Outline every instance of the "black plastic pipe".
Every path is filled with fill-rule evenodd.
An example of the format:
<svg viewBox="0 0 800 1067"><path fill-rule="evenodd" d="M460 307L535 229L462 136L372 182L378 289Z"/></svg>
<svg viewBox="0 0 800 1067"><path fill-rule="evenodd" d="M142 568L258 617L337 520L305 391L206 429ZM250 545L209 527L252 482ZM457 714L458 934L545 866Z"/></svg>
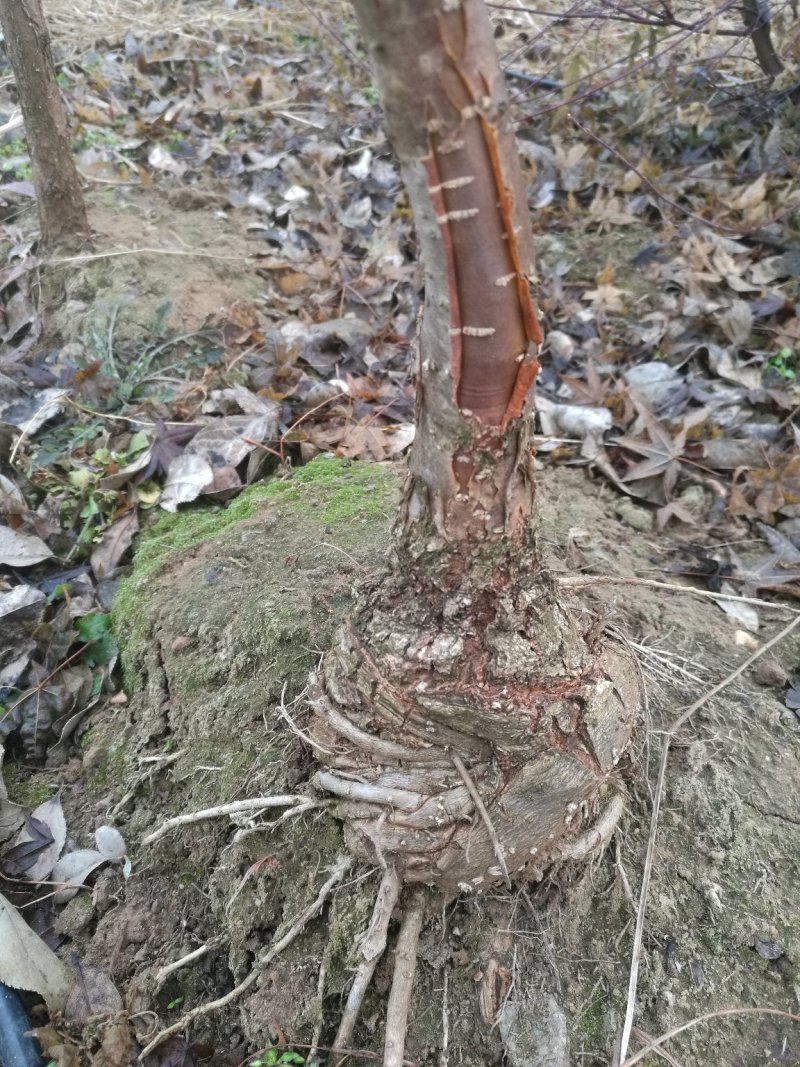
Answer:
<svg viewBox="0 0 800 1067"><path fill-rule="evenodd" d="M37 1041L27 1033L32 1027L21 1000L16 991L0 982L0 1067L44 1067L44 1061Z"/></svg>

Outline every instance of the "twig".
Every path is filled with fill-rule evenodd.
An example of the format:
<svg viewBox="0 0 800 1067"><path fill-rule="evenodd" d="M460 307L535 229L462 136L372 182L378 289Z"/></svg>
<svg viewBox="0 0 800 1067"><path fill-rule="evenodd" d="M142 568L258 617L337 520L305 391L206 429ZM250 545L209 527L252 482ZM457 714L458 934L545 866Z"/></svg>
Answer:
<svg viewBox="0 0 800 1067"><path fill-rule="evenodd" d="M387 1009L383 1067L402 1067L408 1018L416 968L417 948L424 916L424 903L423 890L417 889L413 895L403 919L397 942L394 971Z"/></svg>
<svg viewBox="0 0 800 1067"><path fill-rule="evenodd" d="M800 614L720 682L682 712L669 728L664 737L651 817L649 837L645 861L632 949L626 1013L619 1050L619 1061L624 1060L629 1044L635 1010L639 967L648 894L654 859L661 800L663 795L669 754L671 742L677 732L698 710L721 692L763 655L790 635L800 624ZM637 1061L643 1057L638 1053L631 1060L625 1062L624 1067ZM681 1028L671 1033L680 1032Z"/></svg>
<svg viewBox="0 0 800 1067"><path fill-rule="evenodd" d="M256 980L262 969L289 946L299 935L308 923L319 914L324 903L352 865L352 858L348 856L340 856L337 860L330 876L320 889L316 898L300 915L283 937L272 945L264 955L259 958L256 964L245 979L221 998L190 1010L174 1024L162 1031L143 1049L138 1058L140 1062L144 1061L150 1053L168 1037L184 1030L196 1019L224 1007L243 994Z"/></svg>
<svg viewBox="0 0 800 1067"><path fill-rule="evenodd" d="M722 1009L704 1014L676 1027L655 1039L624 1062L621 1067L631 1067L642 1060L650 1051L657 1051L659 1046L688 1029L715 1018L737 1015L769 1015L783 1017L795 1022L800 1022L800 1016L783 1010L767 1008L732 1008L728 1009Z"/></svg>
<svg viewBox="0 0 800 1067"><path fill-rule="evenodd" d="M669 1053L664 1049L659 1049L653 1045L654 1039L648 1034L637 1027L633 1027L633 1035L644 1045L649 1043L651 1051L656 1055L662 1058L674 1067L681 1067L677 1060Z"/></svg>
<svg viewBox="0 0 800 1067"><path fill-rule="evenodd" d="M454 753L450 756L454 765L458 771L483 821L490 839L507 887L512 888L511 881L505 860L502 847L487 810L473 780L459 756Z"/></svg>
<svg viewBox="0 0 800 1067"><path fill-rule="evenodd" d="M251 259L258 258L256 254L248 255L227 255L209 252L198 249L187 250L151 247L141 247L137 248L116 250L95 253L45 259L41 261L41 266L61 265L71 263L82 263L123 256L148 254L194 258L202 258L226 261L245 262Z"/></svg>
<svg viewBox="0 0 800 1067"><path fill-rule="evenodd" d="M389 865L384 872L377 894L370 925L361 943L359 951L362 958L358 966L333 1045L338 1048L349 1046L364 998L376 967L386 947L388 926L400 893L401 880L395 867ZM341 1060L337 1055L334 1059L334 1067L339 1067Z"/></svg>
<svg viewBox="0 0 800 1067"><path fill-rule="evenodd" d="M591 585L606 585L611 584L634 585L688 594L717 601L730 601L771 608L800 616L800 610L788 606L763 599L710 591L682 585L637 577L580 575L581 576L557 576L557 583L563 587L575 587L580 588Z"/></svg>
<svg viewBox="0 0 800 1067"><path fill-rule="evenodd" d="M274 807L290 806L300 804L305 806L308 802L308 798L295 795L280 795L276 796L249 798L173 817L164 822L162 826L142 840L141 845L149 845L159 840L175 827L194 823L243 812L256 811Z"/></svg>
<svg viewBox="0 0 800 1067"><path fill-rule="evenodd" d="M207 942L191 952L163 967L156 973L155 978L156 990L160 989L168 977L176 971L181 969L202 958L221 943L221 937L216 937L211 939Z"/></svg>

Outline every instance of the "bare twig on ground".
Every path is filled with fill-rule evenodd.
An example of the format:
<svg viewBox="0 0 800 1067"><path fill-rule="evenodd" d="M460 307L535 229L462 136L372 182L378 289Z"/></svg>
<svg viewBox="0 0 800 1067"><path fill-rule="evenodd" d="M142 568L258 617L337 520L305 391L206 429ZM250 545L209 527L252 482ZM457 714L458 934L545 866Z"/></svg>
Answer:
<svg viewBox="0 0 800 1067"><path fill-rule="evenodd" d="M397 942L394 973L387 1007L386 1030L383 1067L402 1067L408 1018L416 968L417 948L424 916L424 891L418 888L412 895L403 919Z"/></svg>
<svg viewBox="0 0 800 1067"><path fill-rule="evenodd" d="M726 688L763 655L790 635L800 624L799 614L791 622L716 685L683 711L672 724L664 736L651 818L650 831L644 868L631 956L631 962L626 1012L617 1062L624 1062L623 1067L639 1061L647 1050L625 1062L635 1011L639 968L649 888L653 865L661 801L663 795L670 747L671 743L677 732L697 711ZM677 1033L686 1027L681 1027L670 1033Z"/></svg>
<svg viewBox="0 0 800 1067"><path fill-rule="evenodd" d="M756 598L716 592L657 580L630 576L587 575L567 576L557 576L557 583L564 588L581 588L592 585L607 585L612 584L631 585L689 594L716 601L730 601L760 606L791 613L800 616L800 610L787 605Z"/></svg>
<svg viewBox="0 0 800 1067"><path fill-rule="evenodd" d="M334 1042L334 1047L341 1048L349 1045L361 1007L375 969L386 947L388 926L400 893L401 880L395 867L390 866L385 871L377 893L370 925L361 943L359 951L362 957L356 972ZM338 1055L334 1061L336 1067L342 1062Z"/></svg>
<svg viewBox="0 0 800 1067"><path fill-rule="evenodd" d="M143 1049L139 1056L139 1062L144 1061L149 1054L169 1036L183 1031L196 1019L224 1007L239 997L254 984L262 969L289 946L300 934L308 923L318 915L327 899L352 865L352 856L340 856L335 863L330 876L320 889L316 897L304 910L282 938L272 944L265 954L258 959L256 965L242 982L219 999L197 1007L188 1012L174 1024L162 1031Z"/></svg>
<svg viewBox="0 0 800 1067"><path fill-rule="evenodd" d="M246 812L256 812L276 807L301 807L304 812L317 805L306 797L295 795L279 795L277 796L249 798L173 817L164 822L158 829L143 839L141 843L143 846L152 844L159 840L175 827Z"/></svg>
<svg viewBox="0 0 800 1067"><path fill-rule="evenodd" d="M800 1023L800 1016L779 1009L763 1008L732 1008L728 1009L722 1009L704 1014L676 1027L655 1039L624 1062L620 1067L632 1067L643 1059L648 1053L659 1051L659 1046L681 1033L702 1023L721 1017L744 1015L768 1015L782 1017Z"/></svg>

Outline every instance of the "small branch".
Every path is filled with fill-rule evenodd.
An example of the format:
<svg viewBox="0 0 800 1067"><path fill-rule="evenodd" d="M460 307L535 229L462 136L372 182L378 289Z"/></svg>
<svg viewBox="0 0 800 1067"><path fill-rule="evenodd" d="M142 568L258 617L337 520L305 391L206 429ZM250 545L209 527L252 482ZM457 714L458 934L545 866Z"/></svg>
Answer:
<svg viewBox="0 0 800 1067"><path fill-rule="evenodd" d="M585 575L587 576L558 576L556 580L563 588L581 588L592 585L607 585L611 584L632 585L683 593L717 601L730 601L760 606L800 615L800 610L785 605L762 599L697 589L693 587L663 582L658 580L635 577Z"/></svg>
<svg viewBox="0 0 800 1067"><path fill-rule="evenodd" d="M260 957L254 967L242 982L219 999L197 1007L188 1012L174 1024L162 1031L143 1049L138 1058L140 1063L168 1037L184 1030L196 1019L224 1007L242 995L256 980L263 969L295 940L311 920L317 916L336 885L340 882L353 863L352 858L347 855L338 858L330 876L320 889L316 898L301 914L283 937L274 943L264 955Z"/></svg>
<svg viewBox="0 0 800 1067"><path fill-rule="evenodd" d="M394 973L387 1007L386 1030L383 1067L402 1067L408 1018L416 968L417 948L424 916L424 899L422 890L417 890L412 897L402 923L397 942Z"/></svg>
<svg viewBox="0 0 800 1067"><path fill-rule="evenodd" d="M459 756L453 753L452 760L462 779L483 821L490 839L507 887L512 888L511 881L505 860L502 847L487 810L473 780Z"/></svg>
<svg viewBox="0 0 800 1067"><path fill-rule="evenodd" d="M688 1029L707 1021L722 1017L741 1015L768 1015L782 1017L794 1022L800 1022L800 1016L779 1009L763 1008L734 1008L730 1009L722 1009L699 1016L675 1028L653 1040L644 1048L623 1062L622 1067L632 1067L652 1051L658 1051L659 1046Z"/></svg>
<svg viewBox="0 0 800 1067"><path fill-rule="evenodd" d="M632 951L626 1012L620 1045L619 1060L624 1061L630 1039L635 1011L638 978L648 894L654 859L660 809L664 789L670 746L677 732L696 712L733 682L764 654L788 637L800 624L800 613L792 621L720 682L682 712L665 733L653 803L649 837L642 880ZM624 1063L624 1067L639 1061L647 1051L647 1048ZM684 1028L679 1028L666 1037L679 1032Z"/></svg>
<svg viewBox="0 0 800 1067"><path fill-rule="evenodd" d="M270 808L297 805L303 805L303 810L308 810L308 805L312 803L306 797L294 795L281 795L277 796L250 798L174 817L168 820L160 827L141 841L142 846L150 845L161 839L173 828L234 814L245 812L256 812Z"/></svg>
<svg viewBox="0 0 800 1067"><path fill-rule="evenodd" d="M376 967L386 947L388 926L400 893L401 880L395 867L390 866L385 871L377 893L371 921L360 947L362 958L356 972L334 1042L334 1048L346 1048L350 1043L363 1001ZM336 1067L343 1061L340 1057L335 1057L334 1062Z"/></svg>

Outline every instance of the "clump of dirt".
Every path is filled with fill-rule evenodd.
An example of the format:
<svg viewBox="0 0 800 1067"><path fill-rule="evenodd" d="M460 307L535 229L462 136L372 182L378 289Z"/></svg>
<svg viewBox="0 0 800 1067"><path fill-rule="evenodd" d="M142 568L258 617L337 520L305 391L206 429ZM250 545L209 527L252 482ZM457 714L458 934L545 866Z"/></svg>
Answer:
<svg viewBox="0 0 800 1067"><path fill-rule="evenodd" d="M343 846L341 828L324 810L314 810L269 829L281 811L203 821L173 829L153 847L138 844L169 817L243 798L304 792L310 759L302 737L305 682L350 603L353 583L384 559L402 477L395 468L319 459L292 476L245 492L228 510L194 509L164 519L144 539L115 609L130 708L96 714L63 800L72 834L81 838L111 816L126 836L134 861L129 881L109 872L68 928L80 957L112 974L131 1012L155 1011L164 1026L181 1012L223 995L249 973L257 957L310 904ZM416 1063L487 1067L507 1059L516 1067L606 1065L624 1013L631 940L649 826L649 792L658 758L659 736L683 707L744 658L733 623L710 602L633 586L598 586L590 606L635 644L649 695L650 730L641 734L638 778L623 827L612 847L587 869L567 866L541 884L462 897L429 915L421 943L407 1056ZM783 708L778 693L744 676L696 716L674 744L652 881L636 1023L652 1036L702 1013L732 1007L797 1008L800 937L795 905L800 864L797 723ZM355 961L355 940L369 920L378 873L355 869L330 904L241 1000L195 1022L189 1037L210 1047L214 1064L237 1064L278 1036L300 1046L332 1038ZM660 546L615 520L597 488L580 473L562 469L541 476L543 542L556 572L585 570L612 575L646 572ZM786 1019L740 1016L707 1022L680 1035L673 1050L683 1067L794 1062ZM380 964L354 1039L360 1048L379 1050L392 953ZM158 969L206 943L212 951L157 984ZM798 642L781 650L791 665L800 659Z"/></svg>

